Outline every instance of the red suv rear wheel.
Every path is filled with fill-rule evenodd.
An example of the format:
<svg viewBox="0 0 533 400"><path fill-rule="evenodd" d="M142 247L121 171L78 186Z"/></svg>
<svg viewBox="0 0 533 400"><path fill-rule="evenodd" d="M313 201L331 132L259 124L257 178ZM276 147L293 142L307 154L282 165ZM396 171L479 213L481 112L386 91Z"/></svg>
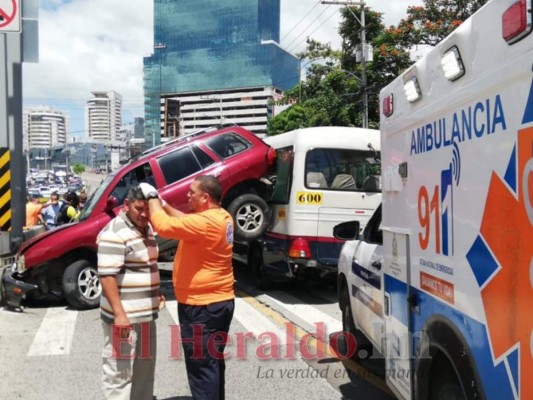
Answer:
<svg viewBox="0 0 533 400"><path fill-rule="evenodd" d="M234 199L229 205L227 209L234 220L234 234L236 239L240 240L249 241L259 239L264 233L268 227L270 218L270 209L267 203L260 197L254 194L244 194Z"/></svg>

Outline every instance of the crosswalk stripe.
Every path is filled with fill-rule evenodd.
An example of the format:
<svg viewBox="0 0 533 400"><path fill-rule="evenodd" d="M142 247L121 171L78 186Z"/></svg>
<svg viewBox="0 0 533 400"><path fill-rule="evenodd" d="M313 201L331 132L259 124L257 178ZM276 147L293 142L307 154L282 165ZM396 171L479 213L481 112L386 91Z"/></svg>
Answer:
<svg viewBox="0 0 533 400"><path fill-rule="evenodd" d="M284 294L283 302L273 297L267 296L269 300L298 317L302 319L307 323L310 324L314 331L317 323L324 323L326 332L331 333L343 330L342 329L342 322L336 319L331 317L325 313L314 307L306 304L298 304L299 300L294 297L287 294Z"/></svg>
<svg viewBox="0 0 533 400"><path fill-rule="evenodd" d="M165 307L171 316L175 324L179 324L179 321L177 311L177 306L178 302L175 300L166 300L165 303Z"/></svg>
<svg viewBox="0 0 533 400"><path fill-rule="evenodd" d="M278 342L281 346L286 344L286 332L279 327L278 325L271 321L265 316L251 306L243 298L235 298L236 303L234 316L245 329L253 334L256 339L262 333L272 333L278 338Z"/></svg>
<svg viewBox="0 0 533 400"><path fill-rule="evenodd" d="M281 345L286 344L286 332L282 330L279 326L255 309L242 299L237 297L235 300L235 305L234 320L237 320L245 329L253 334L256 339L259 334L266 332L273 333L278 339L278 343ZM166 308L170 314L175 323L179 325L179 321L177 313L177 301L171 300L166 302Z"/></svg>
<svg viewBox="0 0 533 400"><path fill-rule="evenodd" d="M78 311L61 308L49 308L46 313L38 330L34 337L34 339L27 355L29 356L70 355Z"/></svg>

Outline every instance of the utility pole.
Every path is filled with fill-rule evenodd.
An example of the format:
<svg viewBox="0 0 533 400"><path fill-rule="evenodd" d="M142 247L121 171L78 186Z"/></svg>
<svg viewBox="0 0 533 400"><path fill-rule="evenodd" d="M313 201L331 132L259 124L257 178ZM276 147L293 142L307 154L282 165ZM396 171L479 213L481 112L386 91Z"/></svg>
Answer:
<svg viewBox="0 0 533 400"><path fill-rule="evenodd" d="M329 4L342 5L346 7L360 24L361 26L361 84L363 92L363 128L368 128L368 101L367 86L366 63L367 50L366 37L365 8L365 4L364 0L359 1L341 0L322 0L321 4ZM352 6L361 6L361 15L359 19L349 7Z"/></svg>

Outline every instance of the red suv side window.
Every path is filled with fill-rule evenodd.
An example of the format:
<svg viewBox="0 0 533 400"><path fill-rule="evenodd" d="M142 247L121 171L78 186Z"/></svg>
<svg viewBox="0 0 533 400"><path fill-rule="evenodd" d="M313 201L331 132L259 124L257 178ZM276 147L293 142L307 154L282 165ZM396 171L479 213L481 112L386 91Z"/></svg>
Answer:
<svg viewBox="0 0 533 400"><path fill-rule="evenodd" d="M191 149L202 167L204 169L215 162L210 156L205 153L205 152L195 145L191 145Z"/></svg>
<svg viewBox="0 0 533 400"><path fill-rule="evenodd" d="M193 174L202 170L202 168L197 159L189 147L185 147L164 155L157 160L167 184L170 184L183 179Z"/></svg>
<svg viewBox="0 0 533 400"><path fill-rule="evenodd" d="M156 183L153 180L153 173L149 164L145 162L145 164L139 166L125 174L120 180L112 191L111 196L114 196L117 200L119 204L123 204L125 198L129 189L133 186L135 186L142 182L147 182L153 185Z"/></svg>
<svg viewBox="0 0 533 400"><path fill-rule="evenodd" d="M250 147L250 143L249 143L237 135L232 133L228 133L215 136L205 141L206 145L222 159L227 158L234 155L246 150Z"/></svg>

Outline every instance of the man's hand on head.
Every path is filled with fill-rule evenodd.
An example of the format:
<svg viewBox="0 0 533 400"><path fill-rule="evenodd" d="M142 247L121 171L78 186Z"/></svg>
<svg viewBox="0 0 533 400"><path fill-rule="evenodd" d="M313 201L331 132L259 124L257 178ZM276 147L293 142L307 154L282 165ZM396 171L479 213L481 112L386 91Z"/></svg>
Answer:
<svg viewBox="0 0 533 400"><path fill-rule="evenodd" d="M155 198L160 198L156 188L149 184L144 182L139 184L139 188L140 188L144 196L147 200Z"/></svg>

